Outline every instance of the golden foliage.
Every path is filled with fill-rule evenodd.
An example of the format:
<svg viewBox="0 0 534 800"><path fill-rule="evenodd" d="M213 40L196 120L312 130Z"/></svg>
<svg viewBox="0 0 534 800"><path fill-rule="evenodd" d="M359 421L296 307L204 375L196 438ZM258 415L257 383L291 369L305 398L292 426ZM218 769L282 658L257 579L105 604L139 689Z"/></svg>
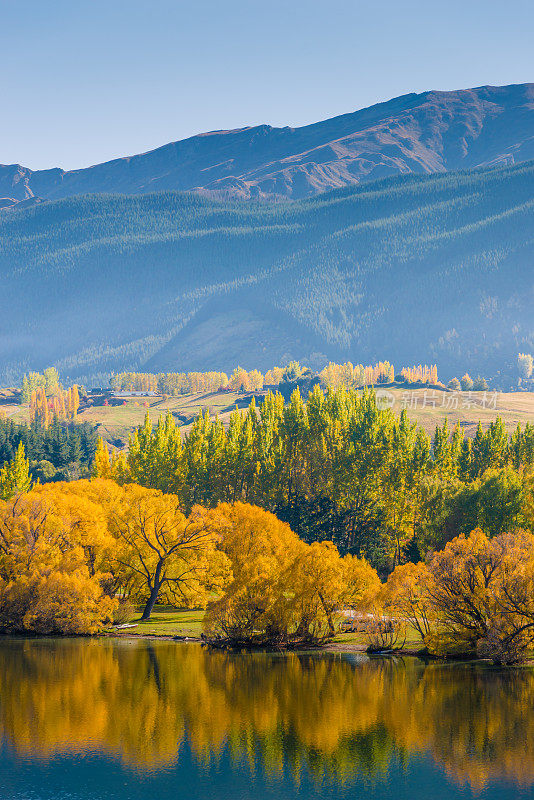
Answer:
<svg viewBox="0 0 534 800"><path fill-rule="evenodd" d="M429 366L425 365L415 365L410 368L402 368L401 374L407 382L414 383L426 383L435 385L438 384L438 380L437 365L433 365Z"/></svg>
<svg viewBox="0 0 534 800"><path fill-rule="evenodd" d="M5 630L23 631L28 630L44 633L94 633L110 620L116 601L104 595L102 585L106 575L98 571L102 563L103 551L112 546L100 509L91 502L69 496L60 484L51 484L45 487L40 486L7 502L0 502L0 626Z"/></svg>
<svg viewBox="0 0 534 800"><path fill-rule="evenodd" d="M242 503L231 505L221 503L211 517L222 538L222 548L230 560L233 579L224 596L208 606L206 632L212 643L249 646L271 642L283 646L300 641L318 642L333 635L337 628L340 613L345 605L358 606L375 593L380 583L377 574L367 563L352 557L341 559L337 549L331 542L305 544L291 530L289 526L261 508Z"/></svg>
<svg viewBox="0 0 534 800"><path fill-rule="evenodd" d="M478 528L468 536L460 535L447 544L444 549L431 555L426 564L409 564L398 566L388 579L386 593L393 608L411 623L431 651L440 655L480 655L491 659L497 663L515 663L524 659L528 649L534 642L534 535L522 530L489 538Z"/></svg>
<svg viewBox="0 0 534 800"><path fill-rule="evenodd" d="M53 389L53 393L49 396L44 386L39 386L32 391L30 395L30 414L31 420L40 422L43 427L47 428L53 419L66 420L72 420L76 418L80 403L78 387L74 385L67 390L63 390L59 385Z"/></svg>
<svg viewBox="0 0 534 800"><path fill-rule="evenodd" d="M215 549L218 541L212 526L207 523L206 510L196 506L187 518L180 510L176 496L149 489L133 484L127 484L117 492L109 513L109 528L116 541L116 546L111 556L111 568L118 586L131 597L144 600L146 604L142 619L148 619L156 601L171 603L178 606L204 608L211 593L221 589L227 579L228 571L227 559Z"/></svg>

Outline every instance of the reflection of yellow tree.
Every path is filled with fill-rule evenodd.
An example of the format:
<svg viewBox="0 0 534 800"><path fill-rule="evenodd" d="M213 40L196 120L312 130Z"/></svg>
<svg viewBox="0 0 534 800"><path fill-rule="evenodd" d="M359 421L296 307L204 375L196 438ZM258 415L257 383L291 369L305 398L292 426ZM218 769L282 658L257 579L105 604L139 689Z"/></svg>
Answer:
<svg viewBox="0 0 534 800"><path fill-rule="evenodd" d="M521 785L528 786L534 783L534 722L532 714L534 703L534 677L528 670L506 671L493 671L473 665L461 666L433 666L419 672L402 671L409 680L405 691L396 688L392 698L389 728L396 742L408 751L419 750L429 752L455 782L470 784L473 788L481 789L489 782L502 779L514 781Z"/></svg>
<svg viewBox="0 0 534 800"><path fill-rule="evenodd" d="M122 648L118 659L115 648L96 642L85 642L83 646L66 642L55 646L28 641L5 646L1 648L0 707L0 730L19 752L43 758L62 753L80 753L88 749L107 752L130 763L145 766L163 765L174 760L183 734L183 725L168 699L158 691L157 669L151 665L150 653L137 648Z"/></svg>
<svg viewBox="0 0 534 800"><path fill-rule="evenodd" d="M345 782L356 775L385 773L392 759L428 753L453 780L480 788L490 781L504 778L525 786L534 783L534 676L528 670L501 672L469 666L429 666L371 660L354 668L344 657L233 655L208 652L195 645L185 646L131 642L57 642L13 641L0 647L0 735L20 753L43 759L59 754L76 754L89 750L106 753L137 769L158 769L178 761L181 743L187 740L200 762L218 758L226 747L237 763L261 764L268 774L277 775L287 766L297 778L303 766L318 778Z"/></svg>

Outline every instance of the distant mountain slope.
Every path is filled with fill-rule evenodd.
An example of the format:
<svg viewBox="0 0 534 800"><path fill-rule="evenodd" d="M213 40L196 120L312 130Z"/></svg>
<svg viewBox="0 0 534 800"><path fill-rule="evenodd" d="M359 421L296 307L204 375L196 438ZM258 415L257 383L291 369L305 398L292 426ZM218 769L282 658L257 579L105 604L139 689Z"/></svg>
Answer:
<svg viewBox="0 0 534 800"><path fill-rule="evenodd" d="M0 341L0 384L15 379L23 371L55 364L69 378L99 381L98 375L125 368L158 370L231 369L237 364L264 369L296 357L316 368L330 358L368 363L382 357L399 364L437 360L442 374L512 372L518 351L534 352L534 161L520 166L429 176L407 176L340 190L297 202L261 203L219 202L194 194L164 193L130 197L102 195L66 199L17 210L0 210L0 271L2 290Z"/></svg>
<svg viewBox="0 0 534 800"><path fill-rule="evenodd" d="M66 172L60 169L33 172L19 165L0 166L0 198L23 200L32 196L55 199L81 194L106 192L132 194L174 190L196 190L215 195L241 198L278 197L302 198L333 189L394 175L443 172L480 166L509 165L534 158L534 83L502 87L484 87L459 91L410 94L352 113L300 128L274 128L267 125L230 131L216 131L169 144L144 154L119 159L88 168Z"/></svg>

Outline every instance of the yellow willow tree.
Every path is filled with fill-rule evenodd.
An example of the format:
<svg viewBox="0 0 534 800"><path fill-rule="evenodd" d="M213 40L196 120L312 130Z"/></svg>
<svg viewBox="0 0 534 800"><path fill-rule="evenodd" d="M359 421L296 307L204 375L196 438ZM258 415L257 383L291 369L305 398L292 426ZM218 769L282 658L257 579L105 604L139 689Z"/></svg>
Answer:
<svg viewBox="0 0 534 800"><path fill-rule="evenodd" d="M0 502L0 627L5 631L32 631L40 633L94 633L110 620L117 601L104 594L103 585L106 575L96 570L96 550L99 546L98 518L101 513L99 507L89 503L82 507L79 503L74 504L64 497L56 484L47 491L42 487L18 496L7 502ZM105 526L102 521L101 539L106 541ZM114 542L108 538L106 544L110 547Z"/></svg>
<svg viewBox="0 0 534 800"><path fill-rule="evenodd" d="M106 509L113 500L119 490L113 481L93 480L79 480L67 482L54 482L34 487L33 494L42 498L47 507L53 509L60 521L62 529L71 545L82 548L87 567L91 576L107 572L111 556L116 544L114 537L109 533Z"/></svg>
<svg viewBox="0 0 534 800"><path fill-rule="evenodd" d="M221 589L228 576L228 560L216 546L219 538L212 525L208 525L205 509L195 506L188 518L180 510L177 497L129 483L122 488L109 512L109 527L118 544L112 558L112 567L118 583L124 592L145 602L142 619L149 619L155 604L158 600L185 607L205 607L211 593Z"/></svg>
<svg viewBox="0 0 534 800"><path fill-rule="evenodd" d="M288 574L296 555L306 547L288 526L271 513L256 506L238 502L233 505L222 503L209 516L209 523L221 540L221 548L229 560L232 573L232 580L223 596L208 606L205 629L209 640L215 643L253 645L258 641L271 640L277 641L285 638L288 625L283 576Z"/></svg>
<svg viewBox="0 0 534 800"><path fill-rule="evenodd" d="M377 573L364 562L354 558L341 559L337 549L331 542L305 544L291 529L272 514L258 507L236 502L233 506L222 504L214 512L214 526L220 531L222 538L221 546L231 561L233 579L224 595L208 607L206 631L209 642L221 647L243 646L250 647L272 644L287 646L299 642L319 642L335 634L338 615L345 605L357 606L375 593L380 585Z"/></svg>
<svg viewBox="0 0 534 800"><path fill-rule="evenodd" d="M345 608L362 611L370 610L374 605L382 586L380 579L375 569L364 559L348 554L343 559L343 565L345 573L345 590L342 596L342 601Z"/></svg>
<svg viewBox="0 0 534 800"><path fill-rule="evenodd" d="M423 643L432 631L431 624L433 614L431 602L428 592L428 585L430 578L430 572L424 561L416 564L410 562L404 565L398 565L388 578L384 593L384 605L412 625L419 635Z"/></svg>
<svg viewBox="0 0 534 800"><path fill-rule="evenodd" d="M347 573L344 562L340 557L337 548L330 542L316 542L303 548L294 561L291 569L285 579L285 589L292 594L287 595L298 637L319 641L335 634L337 621L336 616L341 611L340 604L347 591Z"/></svg>
<svg viewBox="0 0 534 800"><path fill-rule="evenodd" d="M468 536L462 535L449 542L444 549L433 554L426 564L409 564L397 567L388 580L386 593L395 611L413 625L430 651L444 656L457 654L478 655L490 658L496 663L515 663L524 659L527 651L534 643L534 536L530 532L518 531L489 538L478 528Z"/></svg>
<svg viewBox="0 0 534 800"><path fill-rule="evenodd" d="M526 651L534 642L534 535L525 531L500 535L490 539L478 528L468 536L460 536L447 544L443 551L435 553L429 563L430 577L426 589L437 625L434 633L427 637L426 642L439 652L458 651L485 655L500 663L511 663L522 660Z"/></svg>

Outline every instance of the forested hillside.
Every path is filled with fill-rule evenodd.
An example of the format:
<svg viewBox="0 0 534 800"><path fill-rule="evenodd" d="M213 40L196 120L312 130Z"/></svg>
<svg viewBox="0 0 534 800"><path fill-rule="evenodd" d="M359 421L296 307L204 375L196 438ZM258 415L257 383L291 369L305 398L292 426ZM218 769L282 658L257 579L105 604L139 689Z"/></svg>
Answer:
<svg viewBox="0 0 534 800"><path fill-rule="evenodd" d="M2 277L2 335L0 341L0 382L19 380L24 372L54 364L70 381L100 382L115 370L161 371L231 370L237 365L264 370L295 358L313 368L322 368L329 359L367 363L387 359L394 363L437 363L443 379L467 371L492 377L515 373L517 353L533 351L534 161L516 167L425 176L407 176L331 192L308 200L270 204L211 201L196 194L160 193L130 197L105 195L83 196L0 213L0 273Z"/></svg>

